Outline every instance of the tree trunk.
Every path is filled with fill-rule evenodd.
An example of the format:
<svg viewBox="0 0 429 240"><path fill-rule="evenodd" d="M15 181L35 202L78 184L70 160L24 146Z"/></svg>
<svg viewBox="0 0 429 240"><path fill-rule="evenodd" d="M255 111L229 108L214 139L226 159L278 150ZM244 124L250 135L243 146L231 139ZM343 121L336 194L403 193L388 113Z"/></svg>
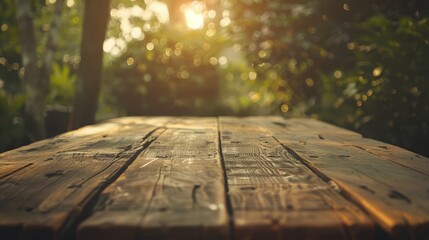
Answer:
<svg viewBox="0 0 429 240"><path fill-rule="evenodd" d="M78 79L76 85L76 92L74 104L74 109L70 128L75 129L95 122L95 116L97 108L98 97L100 89L102 66L103 48L102 50L108 20L110 11L110 0L86 0L85 5L82 36L81 49L81 59Z"/></svg>
<svg viewBox="0 0 429 240"><path fill-rule="evenodd" d="M64 2L64 0L56 0L54 7L54 11L50 26L48 33L47 39L46 46L43 59L43 67L41 70L40 76L41 80L47 83L44 90L48 94L50 78L52 70L52 66L55 56L56 49L56 45L58 37L59 28L61 23L61 19Z"/></svg>
<svg viewBox="0 0 429 240"><path fill-rule="evenodd" d="M15 0L15 6L19 32L21 41L21 52L25 71L22 83L23 90L26 97L25 104L26 127L31 141L42 139L46 137L45 116L45 99L48 93L50 78L56 47L56 43L61 17L64 0L58 0L55 4L53 17L48 35L48 38L44 54L43 63L43 67L39 69L38 62L39 60L36 52L37 44L34 27L33 17L31 9L31 1L25 0Z"/></svg>
<svg viewBox="0 0 429 240"><path fill-rule="evenodd" d="M47 85L46 80L39 77L39 70L37 65L36 40L31 9L31 1L25 0L15 0L15 6L18 26L21 42L21 51L23 64L25 71L22 82L23 90L26 96L25 103L25 110L27 130L29 133L29 138L33 141L45 138L46 135L44 119L45 107L45 100Z"/></svg>

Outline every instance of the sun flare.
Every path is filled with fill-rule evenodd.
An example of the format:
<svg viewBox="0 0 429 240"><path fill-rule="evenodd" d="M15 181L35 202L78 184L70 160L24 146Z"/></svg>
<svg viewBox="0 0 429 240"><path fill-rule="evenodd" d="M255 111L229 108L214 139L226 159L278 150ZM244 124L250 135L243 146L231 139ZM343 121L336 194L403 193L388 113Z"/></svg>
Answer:
<svg viewBox="0 0 429 240"><path fill-rule="evenodd" d="M199 29L203 28L204 24L204 13L203 11L205 6L201 3L195 1L191 3L184 6L183 7L182 11L183 11L185 16L186 24L190 29Z"/></svg>

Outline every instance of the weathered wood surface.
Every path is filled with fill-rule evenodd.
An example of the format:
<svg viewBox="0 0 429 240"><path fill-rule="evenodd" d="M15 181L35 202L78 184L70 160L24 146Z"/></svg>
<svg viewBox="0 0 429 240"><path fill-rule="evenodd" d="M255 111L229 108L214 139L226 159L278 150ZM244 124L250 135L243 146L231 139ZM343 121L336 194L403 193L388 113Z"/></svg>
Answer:
<svg viewBox="0 0 429 240"><path fill-rule="evenodd" d="M55 138L42 141L0 155L1 169L0 174L0 239L59 239L75 226L88 209L99 191L112 181L137 153L142 150L144 145L152 140L148 137L150 133L163 125L167 119L163 118L150 119L134 118L126 118L107 122L99 125L86 127L60 136Z"/></svg>
<svg viewBox="0 0 429 240"><path fill-rule="evenodd" d="M96 208L99 209L90 218L82 223L79 229L79 239L98 240L103 240L113 236L118 239L228 239L229 235L228 214L226 208L224 182L219 154L219 148L217 123L215 118L184 119L182 118L168 125L166 130L148 148L144 150L117 181L111 185L102 193L103 197Z"/></svg>
<svg viewBox="0 0 429 240"><path fill-rule="evenodd" d="M395 239L429 239L429 174L429 159L424 157L387 144L365 139L353 133L318 121L307 119L299 119L284 120L280 118L256 118L252 120L270 130L271 134L286 147L296 152L308 165L312 169L338 185L348 197L354 201L368 212L384 230Z"/></svg>
<svg viewBox="0 0 429 240"><path fill-rule="evenodd" d="M234 217L235 235L239 239L372 239L374 235L374 226L372 222L362 211L342 197L335 189L309 169L280 144L270 133L257 124L237 118L220 118L221 145Z"/></svg>
<svg viewBox="0 0 429 240"><path fill-rule="evenodd" d="M139 117L120 118L87 127L8 152L0 154L0 240L20 239L258 239L429 239L429 159L397 147L363 137L359 134L311 119L286 119L271 116L242 118L228 117L213 118Z"/></svg>

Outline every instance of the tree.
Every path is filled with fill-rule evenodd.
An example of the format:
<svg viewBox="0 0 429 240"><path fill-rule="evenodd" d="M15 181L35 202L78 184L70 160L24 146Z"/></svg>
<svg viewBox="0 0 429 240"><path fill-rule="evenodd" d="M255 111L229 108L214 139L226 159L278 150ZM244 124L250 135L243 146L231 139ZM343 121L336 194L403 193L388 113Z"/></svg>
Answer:
<svg viewBox="0 0 429 240"><path fill-rule="evenodd" d="M30 138L32 141L45 138L46 136L45 121L45 99L48 93L49 87L49 79L52 67L56 45L56 41L60 24L63 1L60 0L56 1L55 6L54 14L51 22L44 54L44 58L39 58L36 50L37 46L37 41L34 26L33 15L31 1L23 0L15 0L16 15L21 43L21 48L22 60L25 70L22 82L22 86L25 96L25 113L27 129L30 133ZM43 64L39 67L38 62Z"/></svg>
<svg viewBox="0 0 429 240"><path fill-rule="evenodd" d="M272 90L277 92L275 107L283 112L293 112L299 106L303 106L305 114L315 116L338 125L356 130L367 136L395 144L428 155L428 149L423 145L429 141L429 128L427 121L429 114L429 106L428 102L429 86L427 79L429 72L428 66L429 52L428 44L429 28L429 3L425 1L393 1L379 0L375 1L301 0L288 1L274 0L230 0L233 4L233 33L241 37L246 56L256 67L258 78L261 82L269 75L277 76L279 84L272 84Z"/></svg>
<svg viewBox="0 0 429 240"><path fill-rule="evenodd" d="M95 117L100 89L102 67L103 49L102 49L106 31L107 24L109 16L110 2L109 0L101 0L97 1L93 0L86 0L85 2L84 17L82 30L81 53L81 61L80 63L78 79L76 83L76 88L74 106L72 117L71 128L75 129L95 122Z"/></svg>
<svg viewBox="0 0 429 240"><path fill-rule="evenodd" d="M107 54L105 82L103 87L104 93L101 103L113 112L126 115L215 115L224 110L220 96L225 92L220 90L225 83L222 78L228 66L225 54L230 48L229 42L225 37L219 22L222 18L223 7L218 1L202 2L200 6L195 2L184 0L163 2L153 1L147 4L132 2L127 5L120 2L112 4L112 14L106 41L105 50ZM188 27L185 16L186 10L207 15L200 29L193 29ZM168 9L169 22L164 18ZM133 14L137 12L142 12L145 14Z"/></svg>

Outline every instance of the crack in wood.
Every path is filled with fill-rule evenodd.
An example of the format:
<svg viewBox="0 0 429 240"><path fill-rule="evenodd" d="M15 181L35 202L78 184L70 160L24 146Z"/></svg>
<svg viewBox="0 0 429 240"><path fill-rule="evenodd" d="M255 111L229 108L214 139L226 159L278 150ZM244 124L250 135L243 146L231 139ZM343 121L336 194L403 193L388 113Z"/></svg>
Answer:
<svg viewBox="0 0 429 240"><path fill-rule="evenodd" d="M225 194L225 199L229 221L228 219L229 229L229 235L230 239L236 239L235 233L234 218L234 213L230 196L229 197L230 192L228 184L227 172L226 169L227 169L222 145L222 140L227 140L231 138L232 132L228 131L221 131L220 122L220 121L219 117L216 117L216 121L218 140L218 153L220 158L222 169L224 182ZM223 136L225 135L223 134L227 135L229 136Z"/></svg>
<svg viewBox="0 0 429 240"><path fill-rule="evenodd" d="M64 170L57 170L57 171L44 174L45 177L47 178L56 177L63 176L65 175Z"/></svg>
<svg viewBox="0 0 429 240"><path fill-rule="evenodd" d="M401 200L407 202L409 204L411 204L412 200L407 197L403 194L395 190L391 190L388 196L391 198Z"/></svg>
<svg viewBox="0 0 429 240"><path fill-rule="evenodd" d="M303 235L322 239L324 233L337 234L325 239L388 239L423 238L429 236L426 199L429 195L427 158L402 150L397 147L376 141L363 139L360 135L312 120L269 117L236 118L232 117L210 118L163 118L162 123L170 121L169 125L152 124L160 118L135 118L133 123L128 120L113 122L107 128L95 126L96 131L76 131L59 138L42 141L1 155L6 161L0 163L0 225L0 240L7 234L22 235L23 240L38 236L44 239L76 237L77 224L84 224L94 217L88 229L99 238L93 238L89 235L82 239L104 239L116 235L123 239L182 238L189 239L220 236L224 239L269 239L292 238ZM130 124L141 124L136 127L145 133L138 135Z"/></svg>

